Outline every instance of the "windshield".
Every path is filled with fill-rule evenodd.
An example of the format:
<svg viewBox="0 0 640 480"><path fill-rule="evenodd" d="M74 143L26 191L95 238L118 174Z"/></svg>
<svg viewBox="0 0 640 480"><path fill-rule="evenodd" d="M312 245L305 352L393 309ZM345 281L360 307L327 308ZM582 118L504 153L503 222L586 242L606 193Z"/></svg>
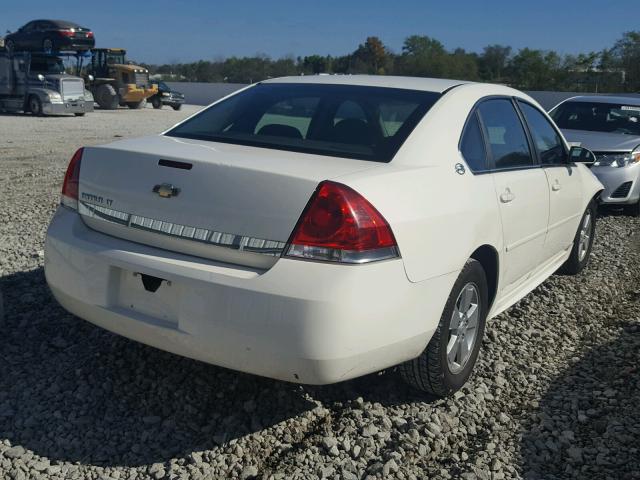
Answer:
<svg viewBox="0 0 640 480"><path fill-rule="evenodd" d="M636 135L640 135L640 105L613 103L587 102L569 101L558 106L550 115L561 129L568 129Z"/></svg>
<svg viewBox="0 0 640 480"><path fill-rule="evenodd" d="M107 53L106 58L106 60L107 64L111 65L118 64L125 64L125 55L121 53Z"/></svg>
<svg viewBox="0 0 640 480"><path fill-rule="evenodd" d="M52 57L39 57L35 56L31 58L30 69L31 73L52 74L60 74L65 73L65 68L63 62L60 58Z"/></svg>
<svg viewBox="0 0 640 480"><path fill-rule="evenodd" d="M170 131L167 135L172 136L324 155L384 162L389 162L419 121L441 95L433 92L374 87L314 84L274 84L257 85L214 105Z"/></svg>

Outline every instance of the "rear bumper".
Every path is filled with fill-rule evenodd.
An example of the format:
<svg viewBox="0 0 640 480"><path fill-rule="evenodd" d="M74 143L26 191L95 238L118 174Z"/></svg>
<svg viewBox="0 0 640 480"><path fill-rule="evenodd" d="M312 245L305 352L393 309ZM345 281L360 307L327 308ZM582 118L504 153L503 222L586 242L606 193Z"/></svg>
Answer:
<svg viewBox="0 0 640 480"><path fill-rule="evenodd" d="M56 299L69 311L99 326L137 341L177 354L232 369L293 382L317 384L333 383L387 368L419 355L434 332L457 272L419 283L408 282L401 259L356 267L281 259L269 271L258 270L210 261L148 247L108 236L88 229L76 213L61 207L55 215L47 233L45 263L47 281ZM155 294L145 291L137 272L166 279Z"/></svg>
<svg viewBox="0 0 640 480"><path fill-rule="evenodd" d="M43 103L43 113L51 115L66 114L84 113L91 112L94 110L93 102L75 101L76 102L53 103Z"/></svg>
<svg viewBox="0 0 640 480"><path fill-rule="evenodd" d="M640 199L640 163L634 165L620 168L604 167L593 167L592 171L601 182L605 188L600 197L601 202L607 204L618 204L623 205L637 203ZM631 182L631 186L627 194L623 196L615 196L617 190L627 182Z"/></svg>
<svg viewBox="0 0 640 480"><path fill-rule="evenodd" d="M55 40L57 48L60 50L87 50L93 48L95 45L95 38L72 38L66 37L61 35Z"/></svg>

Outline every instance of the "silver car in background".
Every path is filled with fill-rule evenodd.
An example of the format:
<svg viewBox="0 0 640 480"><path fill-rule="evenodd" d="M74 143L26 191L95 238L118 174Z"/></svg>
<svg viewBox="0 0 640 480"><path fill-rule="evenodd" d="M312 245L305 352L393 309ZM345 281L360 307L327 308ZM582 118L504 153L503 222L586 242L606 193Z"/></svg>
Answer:
<svg viewBox="0 0 640 480"><path fill-rule="evenodd" d="M568 141L577 144L594 152L597 160L591 170L605 186L600 198L603 204L623 206L627 214L640 216L640 97L606 96L580 96L565 100L554 108L550 114Z"/></svg>

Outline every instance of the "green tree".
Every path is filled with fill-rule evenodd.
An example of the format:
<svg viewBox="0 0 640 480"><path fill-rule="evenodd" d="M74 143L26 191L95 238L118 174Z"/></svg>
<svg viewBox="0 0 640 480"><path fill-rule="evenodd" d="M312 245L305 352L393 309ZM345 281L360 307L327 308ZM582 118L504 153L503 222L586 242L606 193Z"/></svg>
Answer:
<svg viewBox="0 0 640 480"><path fill-rule="evenodd" d="M447 59L445 71L447 77L452 78L466 80L479 80L478 61L478 55L471 53L467 53L464 49L458 48L451 53Z"/></svg>
<svg viewBox="0 0 640 480"><path fill-rule="evenodd" d="M510 46L509 46L495 44L484 47L483 52L478 59L479 73L481 78L486 81L499 82L503 81L504 75L510 60L512 50Z"/></svg>
<svg viewBox="0 0 640 480"><path fill-rule="evenodd" d="M510 63L510 72L511 82L515 87L527 90L551 90L556 88L559 83L559 75L561 72L562 59L556 52L552 51L533 50L528 48L523 48L515 55Z"/></svg>
<svg viewBox="0 0 640 480"><path fill-rule="evenodd" d="M331 71L331 56L310 55L312 56L305 56L301 61L303 68L305 73L309 74L330 73Z"/></svg>
<svg viewBox="0 0 640 480"><path fill-rule="evenodd" d="M405 75L429 77L442 77L446 76L447 53L443 44L438 41L427 36L412 35L405 40L402 49L402 53L396 62L398 73Z"/></svg>
<svg viewBox="0 0 640 480"><path fill-rule="evenodd" d="M616 68L616 66L624 71L625 79L625 84L624 86L626 90L635 92L640 91L640 31L630 31L624 33L621 39L617 41L611 51L611 67Z"/></svg>
<svg viewBox="0 0 640 480"><path fill-rule="evenodd" d="M367 38L364 44L360 44L353 54L353 66L359 70L365 70L361 73L380 74L385 74L385 68L388 64L389 54L386 47L378 37L372 36Z"/></svg>

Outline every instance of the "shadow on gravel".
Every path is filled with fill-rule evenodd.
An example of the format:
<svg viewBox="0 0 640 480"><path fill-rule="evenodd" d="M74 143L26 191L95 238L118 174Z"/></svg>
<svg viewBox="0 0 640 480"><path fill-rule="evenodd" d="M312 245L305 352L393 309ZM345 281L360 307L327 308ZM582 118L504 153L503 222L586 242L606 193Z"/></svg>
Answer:
<svg viewBox="0 0 640 480"><path fill-rule="evenodd" d="M638 302L637 319L627 319L617 340L591 350L568 370L564 376L556 380L541 401L537 410L533 412L522 440L521 451L524 462L523 468L524 478L533 480L542 479L588 478L626 480L640 480L640 380L640 301L640 295L630 292L630 301Z"/></svg>
<svg viewBox="0 0 640 480"><path fill-rule="evenodd" d="M318 399L331 410L330 418L339 417L341 406L362 397L366 400L386 404L425 401L425 397L405 386L395 374L378 374L373 382L367 378L326 387L305 387L243 374L197 362L154 349L112 334L66 313L53 299L45 283L43 269L0 277L0 291L4 298L4 320L0 319L0 437L50 460L107 466L138 466L185 457L194 452L209 450L222 443L278 424L316 408ZM283 442L291 443L294 449L300 438L276 431ZM300 437L322 431L323 425L309 425L305 432L298 432Z"/></svg>

